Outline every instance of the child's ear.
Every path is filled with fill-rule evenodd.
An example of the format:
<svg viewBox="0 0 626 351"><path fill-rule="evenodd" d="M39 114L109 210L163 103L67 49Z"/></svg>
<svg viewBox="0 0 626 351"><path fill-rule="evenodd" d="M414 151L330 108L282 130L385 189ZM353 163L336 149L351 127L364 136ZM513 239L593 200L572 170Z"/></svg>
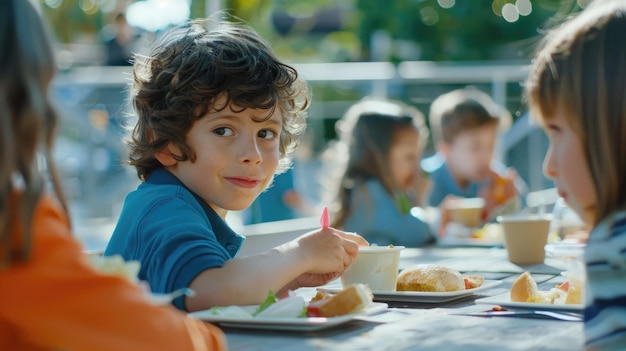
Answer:
<svg viewBox="0 0 626 351"><path fill-rule="evenodd" d="M170 141L166 146L156 153L155 152L155 157L163 166L168 167L176 165L178 161L173 157L173 154L177 154L177 149Z"/></svg>

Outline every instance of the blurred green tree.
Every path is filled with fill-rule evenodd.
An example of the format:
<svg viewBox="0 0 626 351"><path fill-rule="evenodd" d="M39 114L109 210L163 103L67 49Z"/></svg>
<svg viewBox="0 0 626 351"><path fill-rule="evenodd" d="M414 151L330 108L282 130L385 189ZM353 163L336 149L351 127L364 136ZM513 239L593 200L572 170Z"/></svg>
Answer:
<svg viewBox="0 0 626 351"><path fill-rule="evenodd" d="M246 21L270 41L279 55L294 61L325 62L381 60L395 62L405 60L457 61L462 60L524 59L530 57L529 53L542 28L551 25L549 20L567 15L585 5L592 0L341 0L320 0L313 2L309 0L222 0L220 4L223 10ZM79 41L95 40L103 25L109 22L114 15L136 0L41 0L43 11L60 42L69 43ZM206 0L190 0L190 13L193 18L206 16Z"/></svg>

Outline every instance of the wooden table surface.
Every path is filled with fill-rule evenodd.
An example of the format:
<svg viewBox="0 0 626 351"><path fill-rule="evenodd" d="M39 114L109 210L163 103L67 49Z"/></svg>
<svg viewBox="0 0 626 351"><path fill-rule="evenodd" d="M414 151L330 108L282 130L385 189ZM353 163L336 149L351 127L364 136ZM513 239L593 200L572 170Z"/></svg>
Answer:
<svg viewBox="0 0 626 351"><path fill-rule="evenodd" d="M560 350L575 351L583 348L583 323L542 319L497 317L491 318L451 315L456 312L484 311L492 306L473 303L475 299L507 293L516 277L525 270L531 272L541 290L548 290L564 280L560 274L564 268L561 262L547 258L543 264L528 266L519 266L508 262L505 249L499 248L451 248L432 247L420 249L406 249L401 253L400 269L419 263L434 263L447 265L464 273L480 274L491 280L501 280L503 284L468 297L441 304L411 303L389 303L389 309L379 314L360 318L338 326L314 332L265 331L233 328L224 328L230 350L269 350L273 351L294 350L300 351L311 350ZM300 289L296 292L308 298L313 295L316 289Z"/></svg>

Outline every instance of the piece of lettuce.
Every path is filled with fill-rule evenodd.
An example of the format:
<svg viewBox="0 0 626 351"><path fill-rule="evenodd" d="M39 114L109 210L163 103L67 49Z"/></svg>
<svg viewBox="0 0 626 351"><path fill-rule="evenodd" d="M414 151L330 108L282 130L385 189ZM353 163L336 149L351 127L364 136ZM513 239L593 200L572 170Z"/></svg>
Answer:
<svg viewBox="0 0 626 351"><path fill-rule="evenodd" d="M215 316L225 317L244 318L252 318L252 314L239 306L217 306L212 308L211 309L211 314Z"/></svg>
<svg viewBox="0 0 626 351"><path fill-rule="evenodd" d="M257 315L261 312L266 309L271 305L277 302L278 300L274 292L270 289L266 298L259 306L256 311L251 315L255 316Z"/></svg>
<svg viewBox="0 0 626 351"><path fill-rule="evenodd" d="M302 296L293 295L282 299L272 304L268 307L255 316L261 318L294 318L299 317L304 307L306 307L306 302Z"/></svg>

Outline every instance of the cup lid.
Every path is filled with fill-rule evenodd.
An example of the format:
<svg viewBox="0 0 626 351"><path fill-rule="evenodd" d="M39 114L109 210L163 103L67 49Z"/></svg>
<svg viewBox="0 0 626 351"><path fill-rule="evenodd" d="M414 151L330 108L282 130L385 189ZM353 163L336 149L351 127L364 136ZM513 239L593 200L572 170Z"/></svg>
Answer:
<svg viewBox="0 0 626 351"><path fill-rule="evenodd" d="M552 243L545 246L545 250L548 256L558 258L582 258L587 244L581 243Z"/></svg>
<svg viewBox="0 0 626 351"><path fill-rule="evenodd" d="M406 247L402 246L378 246L375 245L371 246L359 246L359 253L364 252L382 252L399 251L404 249Z"/></svg>
<svg viewBox="0 0 626 351"><path fill-rule="evenodd" d="M483 208L485 205L485 199L478 197L474 198L463 198L455 199L446 205L448 209L477 208Z"/></svg>
<svg viewBox="0 0 626 351"><path fill-rule="evenodd" d="M552 214L529 214L519 213L517 214L501 215L496 218L497 222L501 223L508 222L518 222L539 221L552 221Z"/></svg>

